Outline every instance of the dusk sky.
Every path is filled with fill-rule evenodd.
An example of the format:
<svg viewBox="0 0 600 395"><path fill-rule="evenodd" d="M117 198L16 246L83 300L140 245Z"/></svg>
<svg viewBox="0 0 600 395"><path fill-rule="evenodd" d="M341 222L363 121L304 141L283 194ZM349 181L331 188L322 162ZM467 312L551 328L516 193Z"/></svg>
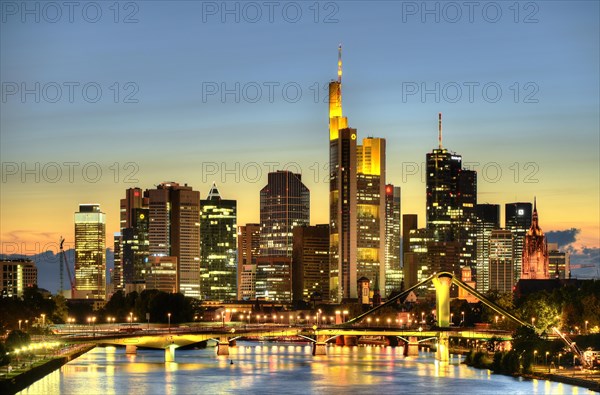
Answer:
<svg viewBox="0 0 600 395"><path fill-rule="evenodd" d="M189 184L206 196L214 180L224 198L238 200L238 225L259 221L259 190L266 184L269 168L302 171L302 179L311 192L311 224L328 222L328 128L326 84L336 76L338 44L343 44L343 107L350 126L358 129L359 140L368 136L387 138L387 182L402 187L402 213L418 213L420 227L425 225L425 174L421 172L426 153L437 147L437 113L443 112L444 146L463 156L463 163L478 171L478 202L501 204L504 217L504 203L537 199L541 227L545 232L581 228L571 248L600 248L600 6L596 1L480 2L471 10L461 2L342 1L334 2L273 2L272 16L264 3L230 2L156 1L79 3L71 12L60 2L46 8L43 2L2 2L0 69L1 73L0 150L2 165L0 232L3 253L37 254L61 236L73 243L73 214L81 203L99 203L107 216L107 245L112 248L112 233L119 231L119 201L128 187L149 188L165 180ZM27 15L24 3L34 11Z"/></svg>

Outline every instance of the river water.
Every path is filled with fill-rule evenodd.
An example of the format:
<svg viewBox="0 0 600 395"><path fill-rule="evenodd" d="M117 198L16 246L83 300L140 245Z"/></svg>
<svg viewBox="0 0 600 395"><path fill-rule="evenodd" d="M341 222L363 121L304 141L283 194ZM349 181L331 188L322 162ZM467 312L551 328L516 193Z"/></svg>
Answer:
<svg viewBox="0 0 600 395"><path fill-rule="evenodd" d="M442 364L435 361L433 353L422 353L417 357L403 357L401 347L329 347L327 356L312 357L309 344L238 342L237 347L230 348L230 357L217 357L214 347L197 350L176 350L176 362L164 363L164 350L138 350L137 355L126 355L123 348L97 347L25 389L20 394L82 394L86 395L141 394L375 394L445 394L449 395L488 394L595 394L584 388L539 380L528 380L493 374L486 370L475 369L460 364L460 357L453 355L449 364Z"/></svg>

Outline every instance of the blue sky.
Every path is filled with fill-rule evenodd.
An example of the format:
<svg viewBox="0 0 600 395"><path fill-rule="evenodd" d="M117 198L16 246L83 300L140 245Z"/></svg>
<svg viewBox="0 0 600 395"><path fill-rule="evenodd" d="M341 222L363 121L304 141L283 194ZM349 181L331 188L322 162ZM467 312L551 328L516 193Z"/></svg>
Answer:
<svg viewBox="0 0 600 395"><path fill-rule="evenodd" d="M545 230L579 229L578 246L600 247L599 136L600 56L599 1L555 1L517 2L518 16L513 2L478 2L471 24L464 2L341 1L316 3L320 14L315 22L315 2L276 2L271 24L267 8L257 1L263 14L254 24L248 2L227 2L227 7L240 9L239 24L230 13L222 23L224 2L162 1L120 2L117 24L113 2L79 2L70 24L66 7L55 24L53 9L40 7L38 23L34 14L22 14L25 2L2 2L0 71L2 84L0 149L3 165L0 216L0 234L4 242L34 244L72 236L73 213L79 203L98 202L108 215L107 233L118 231L118 201L129 186L146 188L166 180L189 183L205 195L214 180L225 198L238 199L238 224L258 221L258 197L271 161L300 170L311 193L311 223L327 222L327 186L325 180L328 154L327 109L324 86L336 76L337 44L343 43L343 110L360 135L387 138L387 181L403 187L403 213L418 213L424 226L424 184L417 169L437 142L437 112L444 113L444 146L463 155L463 162L477 162L479 201L500 204L538 199L541 225ZM232 95L203 95L203 86L234 88L239 83L240 103ZM15 86L32 88L40 82L40 103L31 95L10 94ZM406 93L410 87L434 89L438 83L440 96ZM35 169L37 161L41 178L23 174L24 166ZM71 181L64 162L76 162L78 166ZM258 85L263 95L255 104L243 99L253 96ZM56 83L63 89L61 99L51 104ZM88 103L98 85L103 90L98 102ZM75 83L73 102L69 102L66 84ZM438 3L439 22L423 8L434 9ZM90 23L96 9L103 11L97 23ZM63 174L54 176L53 162L59 164ZM268 83L274 86L273 101L268 100ZM291 23L297 9L303 12L298 22ZM299 86L302 92L297 101L291 99ZM97 166L103 173L90 183ZM129 14L137 23L122 23ZM473 86L473 101L469 100L468 85ZM91 84L86 97L82 92L84 84ZM129 93L137 103L123 102ZM503 94L494 102L496 86ZM282 86L290 88L286 101ZM458 4L463 15L454 14ZM463 91L457 99L456 85ZM83 176L83 167L93 172Z"/></svg>

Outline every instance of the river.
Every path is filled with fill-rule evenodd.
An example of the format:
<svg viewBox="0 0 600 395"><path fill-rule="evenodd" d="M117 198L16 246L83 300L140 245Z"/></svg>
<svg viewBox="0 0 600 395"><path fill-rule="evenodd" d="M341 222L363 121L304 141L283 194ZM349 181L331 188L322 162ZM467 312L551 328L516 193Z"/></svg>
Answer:
<svg viewBox="0 0 600 395"><path fill-rule="evenodd" d="M453 355L450 363L442 364L435 360L433 353L422 353L417 357L402 357L402 347L329 347L327 356L312 357L309 344L238 342L237 347L230 348L230 357L217 357L214 347L196 350L176 350L176 362L165 363L163 350L138 350L137 355L126 355L123 348L97 347L23 390L20 394L82 394L86 395L139 394L313 394L462 394L596 394L584 388L540 380L528 380L493 374L487 370L476 369L460 364L461 357Z"/></svg>

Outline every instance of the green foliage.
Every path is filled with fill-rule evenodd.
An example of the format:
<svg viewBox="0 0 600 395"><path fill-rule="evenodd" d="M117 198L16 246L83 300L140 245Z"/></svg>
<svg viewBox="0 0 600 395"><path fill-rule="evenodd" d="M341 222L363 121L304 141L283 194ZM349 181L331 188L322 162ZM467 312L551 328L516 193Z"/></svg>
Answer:
<svg viewBox="0 0 600 395"><path fill-rule="evenodd" d="M168 293L156 290L145 290L140 293L132 292L126 295L120 291L116 292L107 303L100 314L105 317L115 317L119 321L125 322L131 313L136 317L138 322L146 322L146 314L150 314L150 322L158 322L167 323L169 319L167 314L171 313L170 323L188 322L193 320L195 309L198 305L197 301L191 298L186 297L180 293Z"/></svg>
<svg viewBox="0 0 600 395"><path fill-rule="evenodd" d="M17 330L12 330L8 335L6 339L5 344L6 348L12 351L22 347L29 344L31 340L29 335L23 331Z"/></svg>
<svg viewBox="0 0 600 395"><path fill-rule="evenodd" d="M520 316L526 321L531 322L531 318L535 318L534 325L537 329L543 332L551 331L553 327L560 325L560 303L557 302L556 298L552 297L548 292L543 291L531 295L525 300L519 308Z"/></svg>
<svg viewBox="0 0 600 395"><path fill-rule="evenodd" d="M10 359L9 355L7 355L8 350L5 345L4 343L0 342L0 366L4 366L10 363Z"/></svg>
<svg viewBox="0 0 600 395"><path fill-rule="evenodd" d="M544 343L543 341L533 328L523 326L517 329L513 335L513 339L512 343L513 349L517 352L522 354L524 353L526 354L531 353L535 350L540 350Z"/></svg>

